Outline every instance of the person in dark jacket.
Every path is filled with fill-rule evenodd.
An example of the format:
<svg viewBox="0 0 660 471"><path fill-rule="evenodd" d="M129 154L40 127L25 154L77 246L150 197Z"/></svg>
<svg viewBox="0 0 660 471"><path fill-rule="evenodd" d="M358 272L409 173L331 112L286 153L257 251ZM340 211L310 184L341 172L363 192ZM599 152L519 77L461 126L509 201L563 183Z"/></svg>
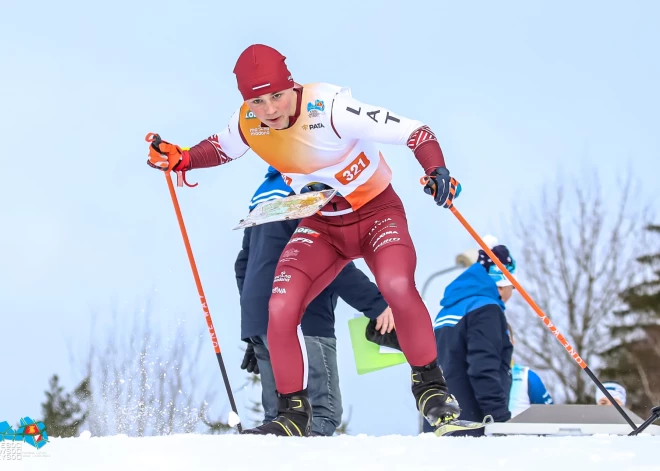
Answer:
<svg viewBox="0 0 660 471"><path fill-rule="evenodd" d="M377 287L351 261L327 288L311 301L302 317L301 328L308 359L308 392L313 411L312 435L331 436L341 422L343 410L338 376L334 312L339 297L370 319L371 336L389 335L394 327L393 315ZM242 246L235 264L235 270L241 305L241 338L248 343L241 368L261 375L262 393L262 402L265 414L264 423L274 421L278 412L278 401L267 342L268 308L274 277L286 282L287 273L274 273L278 262L284 258L295 258L297 249L285 248L297 228L299 220L286 220L245 228ZM293 193L277 170L270 166L265 180L256 192L251 202L250 211L262 202L285 197Z"/></svg>
<svg viewBox="0 0 660 471"><path fill-rule="evenodd" d="M461 420L482 421L486 415L491 415L496 422L503 422L512 418L508 407L511 384L511 368L513 347L509 338L505 313L505 302L512 296L513 286L484 251L480 250L478 260L447 286L441 304L442 308L436 317L434 324L439 363L443 369L448 386L461 406ZM517 267L506 246L499 245L491 249L512 275ZM482 435L483 429L455 434ZM430 432L431 428L424 426L424 432Z"/></svg>

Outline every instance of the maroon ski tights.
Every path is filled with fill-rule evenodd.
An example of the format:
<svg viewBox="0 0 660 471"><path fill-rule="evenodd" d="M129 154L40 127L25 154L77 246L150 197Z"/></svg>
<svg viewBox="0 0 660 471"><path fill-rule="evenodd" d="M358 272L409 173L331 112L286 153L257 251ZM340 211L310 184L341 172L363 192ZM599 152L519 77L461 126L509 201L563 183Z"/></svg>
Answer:
<svg viewBox="0 0 660 471"><path fill-rule="evenodd" d="M268 344L278 393L286 394L300 391L307 387L307 360L304 340L299 326L306 307L335 277L350 260L363 258L374 275L379 289L393 312L399 343L411 366L425 366L436 359L436 345L430 316L415 286L416 253L408 230L404 207L390 185L386 190L357 211L342 215L323 216L317 215L302 220L280 257L269 304ZM322 211L340 211L349 207L343 198L334 198Z"/></svg>

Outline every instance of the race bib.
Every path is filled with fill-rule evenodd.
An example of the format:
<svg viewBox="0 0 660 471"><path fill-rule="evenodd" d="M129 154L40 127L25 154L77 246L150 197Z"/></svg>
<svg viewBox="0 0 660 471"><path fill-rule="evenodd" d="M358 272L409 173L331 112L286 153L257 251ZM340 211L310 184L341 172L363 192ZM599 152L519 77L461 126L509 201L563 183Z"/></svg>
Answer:
<svg viewBox="0 0 660 471"><path fill-rule="evenodd" d="M370 161L366 156L364 152L361 152L350 164L335 174L335 178L344 185L348 184L354 180L370 165Z"/></svg>

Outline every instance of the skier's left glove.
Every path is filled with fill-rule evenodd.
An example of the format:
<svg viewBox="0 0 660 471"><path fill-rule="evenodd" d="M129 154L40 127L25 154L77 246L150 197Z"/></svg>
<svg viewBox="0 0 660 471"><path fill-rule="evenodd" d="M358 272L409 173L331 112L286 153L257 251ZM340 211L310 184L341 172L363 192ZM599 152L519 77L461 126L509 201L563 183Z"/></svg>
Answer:
<svg viewBox="0 0 660 471"><path fill-rule="evenodd" d="M241 369L243 369L250 373L254 373L255 375L259 375L259 369L257 360L255 352L252 344L248 342L244 358L241 365Z"/></svg>
<svg viewBox="0 0 660 471"><path fill-rule="evenodd" d="M453 200L458 197L462 189L460 184L455 178L451 177L447 168L443 167L439 167L424 177L420 180L424 187L424 191L433 197L437 205L447 208L451 208L453 204Z"/></svg>
<svg viewBox="0 0 660 471"><path fill-rule="evenodd" d="M376 319L372 319L367 325L365 333L365 336L367 340L377 344L378 345L384 346L396 349L402 351L401 347L400 347L397 335L395 329L388 333L382 334L380 332L376 327L377 322Z"/></svg>

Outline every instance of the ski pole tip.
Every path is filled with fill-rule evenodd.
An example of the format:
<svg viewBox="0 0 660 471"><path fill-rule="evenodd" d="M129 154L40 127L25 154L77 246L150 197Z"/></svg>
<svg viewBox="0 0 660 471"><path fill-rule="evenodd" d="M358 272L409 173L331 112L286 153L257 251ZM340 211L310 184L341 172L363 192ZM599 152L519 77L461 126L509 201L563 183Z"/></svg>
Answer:
<svg viewBox="0 0 660 471"><path fill-rule="evenodd" d="M232 411L229 412L228 420L228 424L230 427L234 427L241 423L241 420L239 416L236 412Z"/></svg>

